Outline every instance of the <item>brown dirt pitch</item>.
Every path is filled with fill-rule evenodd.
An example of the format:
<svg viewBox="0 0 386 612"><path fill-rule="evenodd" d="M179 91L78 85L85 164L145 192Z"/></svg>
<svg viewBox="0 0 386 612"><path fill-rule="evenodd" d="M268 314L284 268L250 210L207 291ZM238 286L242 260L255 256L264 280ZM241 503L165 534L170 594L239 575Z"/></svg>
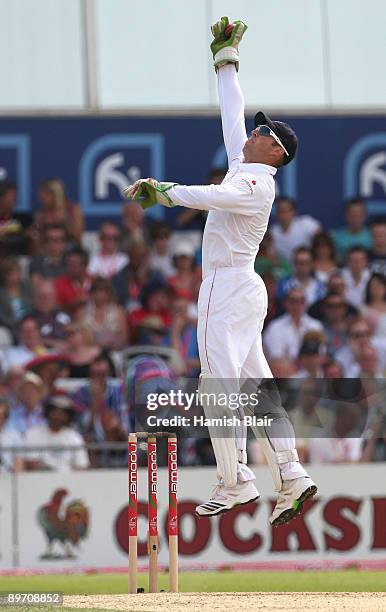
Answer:
<svg viewBox="0 0 386 612"><path fill-rule="evenodd" d="M386 593L346 593L342 592L336 593L329 592L321 593L280 592L244 593L225 593L183 593L175 594L167 593L128 595L99 595L69 596L65 597L64 607L77 608L100 609L133 612L234 612L240 610L244 612L262 610L269 612L295 610L299 612L310 612L311 610L321 612L386 612Z"/></svg>

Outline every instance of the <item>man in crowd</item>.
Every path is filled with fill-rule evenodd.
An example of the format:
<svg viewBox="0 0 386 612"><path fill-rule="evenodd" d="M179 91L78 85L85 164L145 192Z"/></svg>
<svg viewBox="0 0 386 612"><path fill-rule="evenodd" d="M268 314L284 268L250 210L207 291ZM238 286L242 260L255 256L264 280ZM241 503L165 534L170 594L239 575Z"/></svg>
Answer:
<svg viewBox="0 0 386 612"><path fill-rule="evenodd" d="M65 257L67 236L65 226L58 224L53 224L45 227L43 231L43 240L42 253L32 258L29 271L32 281L43 279L55 279L65 273Z"/></svg>
<svg viewBox="0 0 386 612"><path fill-rule="evenodd" d="M365 204L363 200L359 198L354 198L347 201L345 208L345 214L346 226L331 232L331 233L340 262L344 262L347 254L351 248L358 246L370 251L372 245L372 237L370 231L366 225L367 212Z"/></svg>
<svg viewBox="0 0 386 612"><path fill-rule="evenodd" d="M298 215L295 201L287 197L281 197L276 202L276 221L272 226L271 233L275 249L278 254L291 262L294 251L301 246L310 247L313 237L321 228L320 223L310 215Z"/></svg>

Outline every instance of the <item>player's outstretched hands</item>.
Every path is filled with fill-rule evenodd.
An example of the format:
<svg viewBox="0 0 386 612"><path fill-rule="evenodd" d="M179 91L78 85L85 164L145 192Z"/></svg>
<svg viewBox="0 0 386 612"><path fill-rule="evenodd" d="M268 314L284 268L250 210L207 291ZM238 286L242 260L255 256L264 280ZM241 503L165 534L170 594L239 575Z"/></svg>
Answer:
<svg viewBox="0 0 386 612"><path fill-rule="evenodd" d="M173 207L174 205L170 197L166 192L178 183L164 182L159 182L151 177L146 179L140 179L123 190L123 195L126 199L135 200L139 200L143 209L146 209L157 204L161 204L168 207Z"/></svg>
<svg viewBox="0 0 386 612"><path fill-rule="evenodd" d="M238 71L239 57L238 46L248 26L243 21L237 20L230 24L228 17L223 17L213 25L211 29L214 39L210 46L213 54L214 64L216 71L222 66L228 63L234 63Z"/></svg>

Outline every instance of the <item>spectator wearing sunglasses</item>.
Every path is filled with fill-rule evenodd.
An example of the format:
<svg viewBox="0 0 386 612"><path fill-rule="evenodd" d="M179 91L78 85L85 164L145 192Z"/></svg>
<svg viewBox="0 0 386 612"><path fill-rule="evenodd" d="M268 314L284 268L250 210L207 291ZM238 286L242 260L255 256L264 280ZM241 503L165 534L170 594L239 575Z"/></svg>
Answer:
<svg viewBox="0 0 386 612"><path fill-rule="evenodd" d="M99 253L92 255L88 267L88 273L93 277L111 278L126 266L128 262L128 256L119 250L120 238L120 231L118 226L111 222L106 222L101 225L99 234L100 248Z"/></svg>
<svg viewBox="0 0 386 612"><path fill-rule="evenodd" d="M335 356L336 360L342 365L344 377L353 378L357 377L358 373L358 365L361 354L371 347L375 347L378 352L378 366L381 371L386 370L386 348L384 340L375 339L371 334L371 330L365 319L359 315L349 322L347 330L348 340L347 344L338 351Z"/></svg>

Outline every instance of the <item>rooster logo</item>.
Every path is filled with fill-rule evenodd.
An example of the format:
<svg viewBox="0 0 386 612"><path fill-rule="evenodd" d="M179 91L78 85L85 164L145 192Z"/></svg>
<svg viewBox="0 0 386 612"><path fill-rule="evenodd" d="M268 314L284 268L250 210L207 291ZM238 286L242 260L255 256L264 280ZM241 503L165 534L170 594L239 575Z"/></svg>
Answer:
<svg viewBox="0 0 386 612"><path fill-rule="evenodd" d="M38 509L37 516L37 520L47 539L47 548L45 553L41 555L40 559L72 559L76 557L74 549L78 549L80 541L87 537L89 525L89 512L87 508L81 500L72 500L64 509L63 504L63 500L68 494L67 489L56 489L49 502ZM54 552L54 547L56 540L61 546L61 553Z"/></svg>

